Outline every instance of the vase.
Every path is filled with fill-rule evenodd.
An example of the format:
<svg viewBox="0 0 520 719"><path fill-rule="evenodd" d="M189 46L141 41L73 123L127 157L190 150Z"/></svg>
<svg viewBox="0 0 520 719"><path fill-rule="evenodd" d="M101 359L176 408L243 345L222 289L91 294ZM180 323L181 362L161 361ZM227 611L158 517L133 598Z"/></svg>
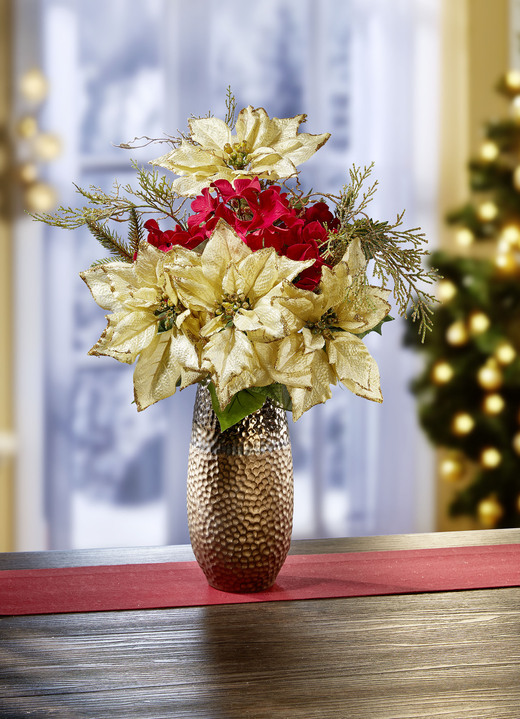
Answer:
<svg viewBox="0 0 520 719"><path fill-rule="evenodd" d="M267 399L263 407L222 432L212 406L209 390L199 384L196 395L189 454L187 490L188 525L193 552L210 585L222 591L247 593L265 590L273 585L289 551L292 528L293 506L293 471L290 439L285 411Z"/></svg>

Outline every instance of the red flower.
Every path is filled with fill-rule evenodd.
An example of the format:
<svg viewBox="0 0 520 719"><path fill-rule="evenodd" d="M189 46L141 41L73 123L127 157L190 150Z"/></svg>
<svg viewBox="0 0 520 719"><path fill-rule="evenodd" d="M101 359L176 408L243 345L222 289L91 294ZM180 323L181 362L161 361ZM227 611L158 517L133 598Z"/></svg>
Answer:
<svg viewBox="0 0 520 719"><path fill-rule="evenodd" d="M180 245L188 249L193 249L205 239L200 233L191 233L183 229L180 225L176 225L175 230L171 230L161 231L156 220L150 219L144 223L144 227L148 232L147 241L160 250L166 252L174 245Z"/></svg>
<svg viewBox="0 0 520 719"><path fill-rule="evenodd" d="M294 282L298 286L312 291L319 284L322 266L326 264L321 255L326 246L329 232L337 229L340 224L324 201L297 208L291 205L290 198L279 186L273 185L263 189L258 179L236 179L233 184L226 180L217 180L192 201L191 206L193 213L188 220L186 230L178 224L175 229L162 232L155 220L148 220L144 226L149 232L148 241L165 252L174 244L193 249L210 236L219 220L223 219L234 229L252 251L268 247L274 248L278 254L297 260L314 259L314 265L303 272Z"/></svg>

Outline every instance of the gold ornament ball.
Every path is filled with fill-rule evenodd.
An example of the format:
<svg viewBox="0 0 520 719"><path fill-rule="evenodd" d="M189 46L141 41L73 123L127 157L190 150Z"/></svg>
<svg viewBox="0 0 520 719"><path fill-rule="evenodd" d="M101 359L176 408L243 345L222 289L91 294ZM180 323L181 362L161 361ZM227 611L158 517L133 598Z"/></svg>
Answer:
<svg viewBox="0 0 520 719"><path fill-rule="evenodd" d="M475 423L473 417L469 414L465 412L459 412L454 415L452 420L451 427L453 433L458 436L463 436L470 433L474 429Z"/></svg>
<svg viewBox="0 0 520 719"><path fill-rule="evenodd" d="M480 523L486 528L494 528L504 514L504 511L502 506L496 497L492 495L480 501L477 506L477 512Z"/></svg>
<svg viewBox="0 0 520 719"><path fill-rule="evenodd" d="M520 431L513 436L512 445L514 450L516 454L520 455Z"/></svg>
<svg viewBox="0 0 520 719"><path fill-rule="evenodd" d="M436 293L440 302L448 302L457 294L457 289L455 284L449 280L439 280L437 287L437 291Z"/></svg>
<svg viewBox="0 0 520 719"><path fill-rule="evenodd" d="M483 449L480 455L480 462L482 467L486 469L493 469L499 466L502 460L502 455L496 448L492 447L487 447Z"/></svg>
<svg viewBox="0 0 520 719"><path fill-rule="evenodd" d="M42 133L37 136L34 142L34 147L37 158L43 161L50 161L55 159L61 152L61 141L57 135L50 133Z"/></svg>
<svg viewBox="0 0 520 719"><path fill-rule="evenodd" d="M468 247L473 243L474 239L474 235L469 228L461 228L456 231L455 237L455 241L458 246L462 248Z"/></svg>
<svg viewBox="0 0 520 719"><path fill-rule="evenodd" d="M502 365L507 365L511 363L515 359L516 355L516 351L512 345L507 341L501 341L495 350L494 355L497 361Z"/></svg>
<svg viewBox="0 0 520 719"><path fill-rule="evenodd" d="M28 115L20 119L17 126L17 131L20 137L24 139L28 139L33 137L36 135L38 128L38 124L36 118L30 115Z"/></svg>
<svg viewBox="0 0 520 719"><path fill-rule="evenodd" d="M520 119L520 97L518 96L512 100L512 111L513 119L517 121Z"/></svg>
<svg viewBox="0 0 520 719"><path fill-rule="evenodd" d="M484 313L479 311L475 311L470 315L469 320L469 329L471 334L475 335L484 333L490 326L490 320L488 316Z"/></svg>
<svg viewBox="0 0 520 719"><path fill-rule="evenodd" d="M431 377L433 382L437 385L441 385L450 382L453 377L454 373L453 369L449 363L441 360L435 363L432 369Z"/></svg>
<svg viewBox="0 0 520 719"><path fill-rule="evenodd" d="M493 161L498 157L499 153L499 149L498 145L494 142L490 140L487 140L482 143L480 150L480 154L482 159L486 161Z"/></svg>
<svg viewBox="0 0 520 719"><path fill-rule="evenodd" d="M515 91L520 89L520 71L515 69L508 71L505 76L505 83L508 89Z"/></svg>
<svg viewBox="0 0 520 719"><path fill-rule="evenodd" d="M33 183L37 180L38 174L38 170L36 165L32 162L25 162L20 166L19 171L19 176L21 181L25 184L29 184Z"/></svg>
<svg viewBox="0 0 520 719"><path fill-rule="evenodd" d="M482 367L480 368L477 374L478 382L483 389L490 390L497 390L502 384L502 375L498 367L491 363L487 363Z"/></svg>
<svg viewBox="0 0 520 719"><path fill-rule="evenodd" d="M7 147L0 143L0 175L7 170L11 163Z"/></svg>
<svg viewBox="0 0 520 719"><path fill-rule="evenodd" d="M497 415L501 413L505 407L505 400L500 394L496 393L493 393L488 395L484 398L482 407L485 414L492 416Z"/></svg>
<svg viewBox="0 0 520 719"><path fill-rule="evenodd" d="M520 230L517 225L511 224L504 227L499 238L503 240L507 247L518 246L520 242ZM516 169L520 171L520 166Z"/></svg>
<svg viewBox="0 0 520 719"><path fill-rule="evenodd" d="M465 464L461 456L457 453L452 453L441 460L439 467L440 474L443 479L448 482L455 482L459 480L463 477L465 470Z"/></svg>
<svg viewBox="0 0 520 719"><path fill-rule="evenodd" d="M498 214L498 208L496 204L492 201L488 200L480 204L477 209L477 214L480 220L486 222L494 220Z"/></svg>
<svg viewBox="0 0 520 719"><path fill-rule="evenodd" d="M25 201L29 210L33 212L49 212L54 208L57 202L57 196L55 190L48 184L41 182L37 182L29 186L25 194Z"/></svg>
<svg viewBox="0 0 520 719"><path fill-rule="evenodd" d="M516 191L520 191L520 166L517 166L513 172L512 183L513 181L513 186Z"/></svg>
<svg viewBox="0 0 520 719"><path fill-rule="evenodd" d="M516 509L519 514L520 512L520 493L517 497L516 504Z"/></svg>
<svg viewBox="0 0 520 719"><path fill-rule="evenodd" d="M468 332L466 326L464 322L460 320L453 322L447 329L446 334L446 339L449 344L455 346L461 346L467 343L469 337Z"/></svg>
<svg viewBox="0 0 520 719"><path fill-rule="evenodd" d="M39 103L46 97L48 90L48 83L40 68L33 68L24 73L21 79L20 88L22 95L28 100L32 102Z"/></svg>
<svg viewBox="0 0 520 719"><path fill-rule="evenodd" d="M511 274L515 272L517 268L517 264L515 256L513 252L509 251L497 253L495 260L495 264L497 268L501 273L506 274Z"/></svg>

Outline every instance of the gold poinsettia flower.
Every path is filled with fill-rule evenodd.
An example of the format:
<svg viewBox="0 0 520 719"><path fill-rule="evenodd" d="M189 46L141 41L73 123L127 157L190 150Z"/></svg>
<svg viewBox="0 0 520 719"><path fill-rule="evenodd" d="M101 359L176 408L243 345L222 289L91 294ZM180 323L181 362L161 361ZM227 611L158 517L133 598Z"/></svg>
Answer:
<svg viewBox="0 0 520 719"><path fill-rule="evenodd" d="M366 263L359 241L354 240L342 261L331 269L325 266L322 271L322 277L317 293L300 289L289 283L283 283L283 297L278 300L290 313L291 317L288 321L294 331L298 331L299 345L294 347L294 357L298 358L301 353L308 358L312 381L310 388L304 386L292 387L290 382L286 382L293 404L293 416L295 420L309 408L330 398L330 385L338 380L355 394L378 402L382 401L379 374L377 365L362 340L355 335L364 333L378 325L389 312L390 306L387 301L389 291L361 283L361 276ZM291 362L286 362L286 379L291 375ZM281 376L277 381L284 381Z"/></svg>
<svg viewBox="0 0 520 719"><path fill-rule="evenodd" d="M183 196L194 196L217 179L224 179L231 182L237 178L259 178L273 181L297 175L296 166L309 159L330 137L330 133L315 135L298 132L298 128L307 118L303 113L292 118L270 118L264 109L248 106L240 111L235 126L235 136L224 121L214 117L193 119L189 120L190 140L182 140L177 148L151 162L152 165L163 167L181 176L171 184L174 191Z"/></svg>
<svg viewBox="0 0 520 719"><path fill-rule="evenodd" d="M206 371L213 381L221 408L225 407L236 392L249 387L266 385L272 382L257 353L259 346L284 337L287 333L281 308L274 298L281 293L281 282L292 280L314 261L297 261L278 255L273 248L265 248L253 253L230 226L220 220L202 253L190 252L190 262L183 264L167 259L164 269L184 306L206 316L207 320L200 330L200 334L206 341L202 349L201 368Z"/></svg>
<svg viewBox="0 0 520 719"><path fill-rule="evenodd" d="M201 379L200 360L196 346L201 320L182 304L177 294L161 270L166 255L148 243L142 243L134 263L115 262L99 265L79 274L90 289L95 301L103 308L113 311L107 318L107 327L96 344L88 352L92 355L107 355L130 365L137 359L134 375L134 397L139 411L160 400L174 394L178 385L182 388ZM175 254L180 262L187 251L181 248L173 248L169 254Z"/></svg>

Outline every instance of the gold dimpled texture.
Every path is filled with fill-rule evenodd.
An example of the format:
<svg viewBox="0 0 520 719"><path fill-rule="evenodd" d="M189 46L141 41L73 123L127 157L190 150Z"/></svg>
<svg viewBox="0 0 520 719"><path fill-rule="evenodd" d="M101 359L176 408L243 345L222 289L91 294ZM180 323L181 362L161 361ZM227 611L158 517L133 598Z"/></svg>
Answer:
<svg viewBox="0 0 520 719"><path fill-rule="evenodd" d="M292 528L293 506L293 467L286 412L267 400L263 407L227 430L221 432L207 388L199 386L196 395L189 457L187 495L189 532L194 554L210 585L220 590L232 592L255 592L265 590L273 585L289 551Z"/></svg>

